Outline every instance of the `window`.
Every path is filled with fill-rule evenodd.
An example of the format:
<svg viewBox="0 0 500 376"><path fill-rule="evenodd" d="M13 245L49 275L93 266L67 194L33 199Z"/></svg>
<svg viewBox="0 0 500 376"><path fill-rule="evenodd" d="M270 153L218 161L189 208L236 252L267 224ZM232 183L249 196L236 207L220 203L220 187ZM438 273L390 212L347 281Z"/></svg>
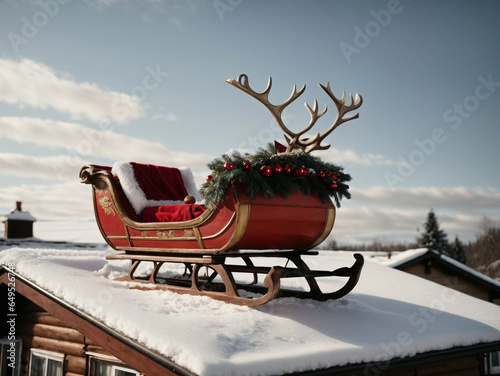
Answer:
<svg viewBox="0 0 500 376"><path fill-rule="evenodd" d="M29 366L29 376L63 376L63 369L64 355L62 354L36 349L31 349L30 359Z"/></svg>
<svg viewBox="0 0 500 376"><path fill-rule="evenodd" d="M488 354L489 372L490 375L493 375L500 374L500 352L493 352Z"/></svg>
<svg viewBox="0 0 500 376"><path fill-rule="evenodd" d="M91 355L90 362L91 365L90 370L90 376L139 376L142 374L126 366L116 358L112 357L100 358L92 357Z"/></svg>
<svg viewBox="0 0 500 376"><path fill-rule="evenodd" d="M20 339L15 339L11 340L6 337L0 339L0 376L18 376L20 373L21 363L20 365L21 359L22 343Z"/></svg>

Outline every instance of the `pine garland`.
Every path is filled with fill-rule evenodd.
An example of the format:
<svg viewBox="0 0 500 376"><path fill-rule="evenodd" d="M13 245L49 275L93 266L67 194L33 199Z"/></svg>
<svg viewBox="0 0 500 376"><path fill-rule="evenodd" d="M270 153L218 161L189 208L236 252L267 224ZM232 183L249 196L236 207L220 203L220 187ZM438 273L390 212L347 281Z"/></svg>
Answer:
<svg viewBox="0 0 500 376"><path fill-rule="evenodd" d="M350 199L349 186L345 183L351 180L350 175L343 172L343 167L330 163L324 162L319 158L298 150L290 153L277 153L276 147L270 143L266 149L260 148L254 156L249 154L241 155L237 153L230 156L226 154L213 160L208 165L212 172L202 186L201 192L205 199L207 205L211 203L216 205L224 199L227 187L234 181L243 184L247 187L244 193L254 200L259 193L268 198L278 195L284 199L299 189L307 197L313 192L318 195L322 203L326 203L330 196L334 198L336 204L339 208L341 198Z"/></svg>

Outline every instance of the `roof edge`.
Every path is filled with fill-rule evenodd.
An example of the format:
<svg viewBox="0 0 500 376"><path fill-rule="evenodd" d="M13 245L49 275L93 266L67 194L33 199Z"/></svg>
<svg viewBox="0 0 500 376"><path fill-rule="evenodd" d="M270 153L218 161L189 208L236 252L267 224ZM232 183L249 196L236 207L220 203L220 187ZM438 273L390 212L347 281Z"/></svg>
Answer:
<svg viewBox="0 0 500 376"><path fill-rule="evenodd" d="M496 281L464 264L464 268L458 266L453 262L454 260L433 250L428 250L428 251L416 257L400 263L394 266L389 266L398 270L420 263L420 262L429 258L434 262L436 262L446 268L455 272L462 277L474 282L487 288L491 291L496 291L499 297L500 295L500 286ZM471 269L471 271L465 270L465 268Z"/></svg>
<svg viewBox="0 0 500 376"><path fill-rule="evenodd" d="M395 370L407 367L413 367L436 362L442 362L458 358L465 355L478 355L493 352L500 351L500 341L481 343L473 345L457 347L443 350L436 350L417 354L411 357L387 359L376 362L352 364L348 365L331 367L330 368L306 372L301 372L288 374L288 376L329 376L336 372L342 374L351 374L354 376L360 374L365 375L367 371L380 371Z"/></svg>

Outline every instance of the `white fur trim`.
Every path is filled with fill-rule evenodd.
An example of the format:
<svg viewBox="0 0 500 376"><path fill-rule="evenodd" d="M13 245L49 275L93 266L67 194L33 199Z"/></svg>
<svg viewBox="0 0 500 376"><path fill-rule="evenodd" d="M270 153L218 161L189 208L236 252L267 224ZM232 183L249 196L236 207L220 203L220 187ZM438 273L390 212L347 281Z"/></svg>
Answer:
<svg viewBox="0 0 500 376"><path fill-rule="evenodd" d="M133 167L129 162L116 162L113 166L112 173L118 177L125 195L129 201L137 215L141 215L142 211L147 207L152 207L166 205L175 205L184 204L184 202L179 200L156 200L148 199L143 191L140 187L135 177Z"/></svg>
<svg viewBox="0 0 500 376"><path fill-rule="evenodd" d="M204 200L199 192L195 182L194 176L190 168L186 167L181 167L179 169L181 173L185 187L189 195L191 195L196 198L196 203L199 204L204 204Z"/></svg>

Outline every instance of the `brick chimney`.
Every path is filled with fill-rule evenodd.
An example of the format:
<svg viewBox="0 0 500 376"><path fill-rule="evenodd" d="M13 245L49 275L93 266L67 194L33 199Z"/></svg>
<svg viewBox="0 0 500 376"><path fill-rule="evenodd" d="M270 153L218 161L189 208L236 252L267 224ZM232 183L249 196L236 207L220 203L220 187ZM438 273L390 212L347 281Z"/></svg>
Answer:
<svg viewBox="0 0 500 376"><path fill-rule="evenodd" d="M20 201L16 201L16 210L21 211L22 211L22 202Z"/></svg>

